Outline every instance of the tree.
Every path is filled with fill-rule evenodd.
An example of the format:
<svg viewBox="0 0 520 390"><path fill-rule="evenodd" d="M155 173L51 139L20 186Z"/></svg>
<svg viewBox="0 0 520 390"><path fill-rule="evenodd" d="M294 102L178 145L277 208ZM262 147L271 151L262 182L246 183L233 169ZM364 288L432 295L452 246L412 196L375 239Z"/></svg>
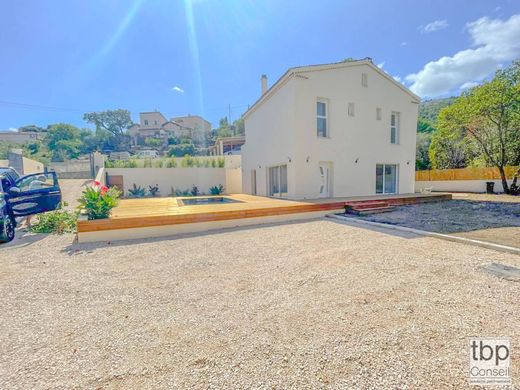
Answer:
<svg viewBox="0 0 520 390"><path fill-rule="evenodd" d="M150 137L147 137L144 141L144 142L146 146L156 148L160 148L163 144L164 143L162 139Z"/></svg>
<svg viewBox="0 0 520 390"><path fill-rule="evenodd" d="M168 155L171 157L182 157L186 155L190 155L191 156L195 155L196 151L195 146L192 142L188 143L183 143L176 145L172 145L169 150Z"/></svg>
<svg viewBox="0 0 520 390"><path fill-rule="evenodd" d="M242 118L238 118L240 119L235 120L233 124L234 130L235 135L244 135L245 133L245 128L244 119Z"/></svg>
<svg viewBox="0 0 520 390"><path fill-rule="evenodd" d="M431 165L434 169L450 169L463 168L467 166L466 151L467 147L464 136L461 132L456 132L442 128L441 128L434 132L431 138L431 142L429 148L429 158Z"/></svg>
<svg viewBox="0 0 520 390"><path fill-rule="evenodd" d="M416 170L426 170L431 168L431 165L429 155L429 149L431 141L431 134L427 133L418 133L416 143Z"/></svg>
<svg viewBox="0 0 520 390"><path fill-rule="evenodd" d="M18 131L23 132L37 132L39 133L48 131L44 128L40 127L36 125L27 125L18 128Z"/></svg>
<svg viewBox="0 0 520 390"><path fill-rule="evenodd" d="M436 129L433 123L426 119L419 116L418 121L417 132L420 133L433 133Z"/></svg>
<svg viewBox="0 0 520 390"><path fill-rule="evenodd" d="M477 156L485 160L488 165L497 167L500 173L504 193L510 193L504 166L518 164L520 160L520 61L516 61L508 68L497 71L493 79L467 91L450 106L443 109L439 115L439 128L450 134L459 134L470 139L476 147Z"/></svg>
<svg viewBox="0 0 520 390"><path fill-rule="evenodd" d="M129 110L119 109L116 110L110 110L99 112L85 113L83 119L88 123L94 124L96 128L104 130L110 133L113 137L115 149L122 150L127 148L128 138L125 134L125 131L133 124Z"/></svg>
<svg viewBox="0 0 520 390"><path fill-rule="evenodd" d="M54 125L49 126L46 138L46 141L50 152L52 161L63 161L66 159L76 158L80 155L80 151L82 144L80 132L80 129L70 124L59 123Z"/></svg>

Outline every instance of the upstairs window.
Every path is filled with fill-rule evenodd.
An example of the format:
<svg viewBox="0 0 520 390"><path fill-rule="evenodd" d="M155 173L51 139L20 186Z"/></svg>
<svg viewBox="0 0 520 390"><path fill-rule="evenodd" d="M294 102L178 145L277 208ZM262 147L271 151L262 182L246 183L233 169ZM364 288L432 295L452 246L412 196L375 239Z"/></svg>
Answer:
<svg viewBox="0 0 520 390"><path fill-rule="evenodd" d="M399 142L399 135L400 117L400 113L398 112L394 112L394 110L391 114L391 122L390 131L391 129L390 138L391 144L398 144Z"/></svg>
<svg viewBox="0 0 520 390"><path fill-rule="evenodd" d="M382 112L381 108L376 108L376 120L381 120L382 118Z"/></svg>
<svg viewBox="0 0 520 390"><path fill-rule="evenodd" d="M318 137L328 137L327 111L327 104L324 100L319 100L316 107L317 109L317 133Z"/></svg>
<svg viewBox="0 0 520 390"><path fill-rule="evenodd" d="M147 127L148 124L148 120L144 120L144 123Z"/></svg>
<svg viewBox="0 0 520 390"><path fill-rule="evenodd" d="M367 78L368 77L366 73L362 73L362 76L361 83L363 87L368 87L368 83Z"/></svg>
<svg viewBox="0 0 520 390"><path fill-rule="evenodd" d="M348 103L348 116L349 116L353 117L355 114L355 108L354 103Z"/></svg>

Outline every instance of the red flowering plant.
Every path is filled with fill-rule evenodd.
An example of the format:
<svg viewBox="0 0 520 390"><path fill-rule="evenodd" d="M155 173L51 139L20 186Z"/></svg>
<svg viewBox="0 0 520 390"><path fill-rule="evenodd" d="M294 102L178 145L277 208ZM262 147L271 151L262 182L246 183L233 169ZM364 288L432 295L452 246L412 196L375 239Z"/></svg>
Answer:
<svg viewBox="0 0 520 390"><path fill-rule="evenodd" d="M121 192L115 187L107 188L109 187L103 185L98 181L93 181L92 185L88 186L83 192L82 197L78 201L80 205L79 208L87 214L89 220L108 218L112 209L117 205Z"/></svg>

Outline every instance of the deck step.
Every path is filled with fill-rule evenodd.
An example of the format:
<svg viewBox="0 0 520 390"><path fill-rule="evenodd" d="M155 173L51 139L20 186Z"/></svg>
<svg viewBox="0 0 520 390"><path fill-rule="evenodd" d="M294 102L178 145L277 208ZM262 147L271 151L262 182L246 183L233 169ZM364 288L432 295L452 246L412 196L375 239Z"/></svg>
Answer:
<svg viewBox="0 0 520 390"><path fill-rule="evenodd" d="M351 203L347 204L349 206L353 209L359 210L366 209L381 207L387 207L389 206L388 202L382 201L370 201L372 202L367 202Z"/></svg>
<svg viewBox="0 0 520 390"><path fill-rule="evenodd" d="M354 208L347 209L346 211L348 214L361 215L367 215L386 212L392 211L396 208L393 206L385 205L387 206L369 207L360 209Z"/></svg>

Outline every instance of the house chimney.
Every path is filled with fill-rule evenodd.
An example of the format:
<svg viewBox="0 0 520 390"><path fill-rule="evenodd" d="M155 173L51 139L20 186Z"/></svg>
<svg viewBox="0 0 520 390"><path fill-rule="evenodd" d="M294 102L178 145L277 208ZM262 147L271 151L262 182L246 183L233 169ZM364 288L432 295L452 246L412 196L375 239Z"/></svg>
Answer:
<svg viewBox="0 0 520 390"><path fill-rule="evenodd" d="M264 95L268 88L267 87L267 77L264 73L261 77L261 95Z"/></svg>

